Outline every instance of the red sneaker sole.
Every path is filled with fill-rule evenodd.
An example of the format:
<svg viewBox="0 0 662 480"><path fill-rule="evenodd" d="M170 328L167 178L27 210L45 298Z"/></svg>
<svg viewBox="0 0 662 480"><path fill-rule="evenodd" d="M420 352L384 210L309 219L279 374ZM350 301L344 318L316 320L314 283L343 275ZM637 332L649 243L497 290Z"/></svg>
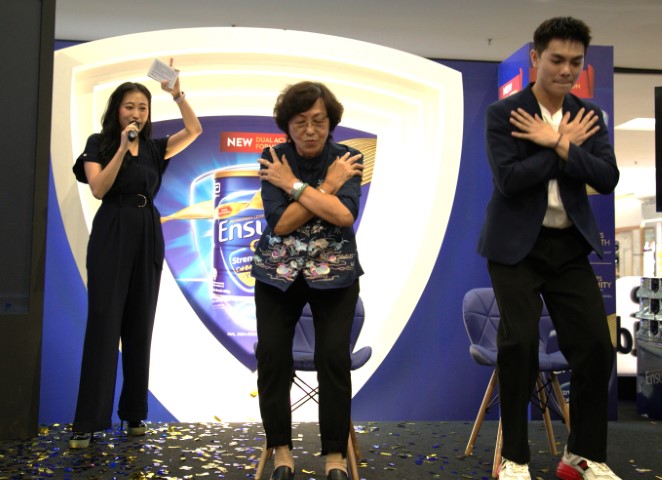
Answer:
<svg viewBox="0 0 662 480"><path fill-rule="evenodd" d="M564 480L582 480L584 477L572 467L566 464L562 461L560 461L556 471L556 475L559 479Z"/></svg>

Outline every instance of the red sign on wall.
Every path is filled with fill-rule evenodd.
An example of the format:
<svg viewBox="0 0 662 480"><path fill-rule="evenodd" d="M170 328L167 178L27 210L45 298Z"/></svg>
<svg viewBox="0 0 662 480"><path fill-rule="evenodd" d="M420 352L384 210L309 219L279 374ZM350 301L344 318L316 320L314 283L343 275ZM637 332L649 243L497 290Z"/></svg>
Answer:
<svg viewBox="0 0 662 480"><path fill-rule="evenodd" d="M520 67L518 75L517 75L504 84L499 88L499 100L509 96L514 94L522 90L523 78L523 72Z"/></svg>
<svg viewBox="0 0 662 480"><path fill-rule="evenodd" d="M286 141L286 136L282 134L252 132L221 132L220 145L220 151L227 152L252 152L261 153L263 149Z"/></svg>

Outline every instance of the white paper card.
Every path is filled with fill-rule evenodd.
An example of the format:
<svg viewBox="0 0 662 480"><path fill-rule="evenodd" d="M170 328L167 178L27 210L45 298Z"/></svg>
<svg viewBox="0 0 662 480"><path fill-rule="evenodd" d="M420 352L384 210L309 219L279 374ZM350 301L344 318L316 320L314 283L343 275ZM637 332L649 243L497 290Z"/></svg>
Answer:
<svg viewBox="0 0 662 480"><path fill-rule="evenodd" d="M178 76L178 72L162 61L157 58L153 62L147 74L151 78L159 82L168 81L168 88L173 88L174 85Z"/></svg>

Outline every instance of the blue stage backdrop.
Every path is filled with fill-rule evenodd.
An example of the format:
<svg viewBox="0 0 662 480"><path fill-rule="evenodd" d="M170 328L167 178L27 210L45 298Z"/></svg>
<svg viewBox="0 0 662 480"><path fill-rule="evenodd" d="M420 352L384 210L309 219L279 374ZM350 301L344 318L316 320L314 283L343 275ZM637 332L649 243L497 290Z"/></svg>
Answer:
<svg viewBox="0 0 662 480"><path fill-rule="evenodd" d="M463 122L463 137L458 181L447 231L440 251L429 251L434 267L426 287L412 315L392 348L373 374L356 394L353 401L353 418L358 421L443 420L473 420L481 401L491 370L474 363L469 354L469 344L461 314L462 298L468 289L490 285L484 260L476 252L476 245L486 206L492 188L491 177L485 154L484 133L484 113L487 106L498 99L498 63L438 60L438 62L462 73L464 109L458 116ZM42 423L70 422L74 414L87 309L86 289L72 255L51 177L49 198L42 378L40 417ZM396 239L406 262L407 237L418 233L408 230L406 218L393 218L391 224L384 225L385 235ZM154 395L150 395L149 405L151 421L180 421ZM223 365L208 365L210 378L223 370ZM411 185L407 194L415 209L416 185ZM367 309L365 322L381 322ZM392 275L398 275L397 253ZM172 355L177 356L179 346L172 344ZM488 417L496 418L497 408ZM416 158L402 160L414 164ZM120 364L118 383L122 380ZM58 48L71 45L63 42ZM359 245L360 250L370 246ZM189 360L181 357L184 364Z"/></svg>
<svg viewBox="0 0 662 480"><path fill-rule="evenodd" d="M447 233L428 284L412 316L389 355L353 400L353 417L357 419L384 420L469 420L475 417L492 370L478 365L469 356L469 341L463 324L461 304L464 294L472 288L490 285L485 260L476 253L477 240L484 217L484 211L492 189L491 173L486 159L484 135L484 113L487 106L497 100L497 64L483 62L439 61L445 65L462 72L464 97L464 119L461 164L455 197ZM498 409L492 409L487 418L498 418Z"/></svg>
<svg viewBox="0 0 662 480"><path fill-rule="evenodd" d="M474 363L468 354L468 342L461 316L461 300L467 289L489 284L484 262L474 251L491 185L491 177L485 158L483 134L483 118L485 107L497 98L497 64L490 63L449 61L440 62L462 73L464 90L464 136L458 186L447 235L440 254L429 252L431 259L437 258L429 283L418 305L397 342L376 372L355 397L353 407L355 420L410 420L472 419L479 404L490 372ZM86 317L86 290L73 260L51 180L49 211L41 406L40 419L43 423L72 421L74 413ZM150 420L171 421L175 419L156 398L150 396ZM403 228L406 219L393 219L393 235L409 235ZM367 311L367 321L380 322ZM172 345L173 356L177 354L177 345ZM118 388L122 377L120 368L118 375ZM473 378L467 385L466 378ZM388 398L388 402L376 400Z"/></svg>

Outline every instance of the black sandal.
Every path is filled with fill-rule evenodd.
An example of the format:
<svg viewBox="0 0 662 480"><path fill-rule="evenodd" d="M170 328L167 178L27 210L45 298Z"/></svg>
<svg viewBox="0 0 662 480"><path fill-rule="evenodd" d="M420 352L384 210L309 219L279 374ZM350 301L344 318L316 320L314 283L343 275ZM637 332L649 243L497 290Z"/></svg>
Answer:
<svg viewBox="0 0 662 480"><path fill-rule="evenodd" d="M127 421L127 426L126 431L127 435L132 436L141 436L146 435L147 427L144 421ZM121 422L124 423L124 421Z"/></svg>
<svg viewBox="0 0 662 480"><path fill-rule="evenodd" d="M69 449L83 449L88 448L91 442L92 437L92 433L78 432L74 432L69 440Z"/></svg>

